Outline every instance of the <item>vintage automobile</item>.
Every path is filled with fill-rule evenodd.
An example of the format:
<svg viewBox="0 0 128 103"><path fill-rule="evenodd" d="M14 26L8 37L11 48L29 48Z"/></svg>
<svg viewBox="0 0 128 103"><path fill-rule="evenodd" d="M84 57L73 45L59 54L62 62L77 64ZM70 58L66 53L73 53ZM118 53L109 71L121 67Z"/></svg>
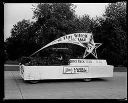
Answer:
<svg viewBox="0 0 128 103"><path fill-rule="evenodd" d="M53 45L59 43L72 43L81 46L83 46L84 45L79 43L82 43L72 37L71 36L77 36L75 35L77 34L73 35L72 34L68 36L70 36L70 38L64 36L64 41L63 38L56 40L37 51L31 55L32 56L22 58L21 62L19 63L19 67L20 75L23 79L24 81L28 81L32 83L36 83L40 80L57 79L82 79L85 81L91 81L92 78L100 78L109 77L113 77L113 70L114 66L110 65L108 65L106 60L101 59L97 59L97 57L96 53L93 51L96 47L96 43L92 42L94 41L91 42L92 44L88 51L88 47L84 47L86 48L83 58L67 58L70 56L65 57L65 59L62 55L56 54L57 55L42 56L44 57L39 56L35 58L33 56L45 48L51 45ZM96 58L96 59L85 59L86 56L90 54L88 53L92 53ZM87 34L83 34L87 36L84 36L82 33L82 37L87 37L89 35ZM84 39L85 41L88 44L87 39ZM79 40L83 40L83 39L79 39ZM79 35L81 36L80 33ZM53 52L52 54L54 54ZM86 54L87 53L89 54Z"/></svg>
<svg viewBox="0 0 128 103"><path fill-rule="evenodd" d="M36 83L40 80L51 79L83 79L85 81L89 81L93 78L109 77L113 77L113 66L111 65L107 65L107 64L106 60L102 60L80 59L70 59L68 65L44 65L44 66L37 64L34 65L34 63L27 62L24 64L22 63L19 65L20 69L20 74L23 79L23 80L28 81L32 83Z"/></svg>

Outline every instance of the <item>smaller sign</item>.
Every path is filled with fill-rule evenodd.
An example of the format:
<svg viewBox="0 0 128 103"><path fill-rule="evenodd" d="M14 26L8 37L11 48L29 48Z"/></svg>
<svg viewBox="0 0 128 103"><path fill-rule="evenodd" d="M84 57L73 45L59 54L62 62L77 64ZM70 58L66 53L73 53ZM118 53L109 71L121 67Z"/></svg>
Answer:
<svg viewBox="0 0 128 103"><path fill-rule="evenodd" d="M63 73L66 74L71 74L82 73L85 72L83 73L88 72L88 67L84 67L80 66L82 67L76 67L78 66L74 67L70 66L71 67L64 67L63 69Z"/></svg>
<svg viewBox="0 0 128 103"><path fill-rule="evenodd" d="M70 59L70 65L77 65L78 66L79 65L84 66L82 65L87 66L102 66L100 65L104 66L108 65L107 64L106 60L90 59Z"/></svg>

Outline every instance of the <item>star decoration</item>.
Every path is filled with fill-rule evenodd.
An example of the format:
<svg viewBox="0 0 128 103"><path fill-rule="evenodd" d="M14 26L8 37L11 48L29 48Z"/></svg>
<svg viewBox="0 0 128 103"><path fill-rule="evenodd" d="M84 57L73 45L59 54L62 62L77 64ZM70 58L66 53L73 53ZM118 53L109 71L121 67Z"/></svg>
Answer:
<svg viewBox="0 0 128 103"><path fill-rule="evenodd" d="M85 46L86 49L84 53L83 58L84 58L90 54L91 53L96 59L97 57L96 49L100 46L101 46L101 43L94 43L93 41L93 44L89 44Z"/></svg>

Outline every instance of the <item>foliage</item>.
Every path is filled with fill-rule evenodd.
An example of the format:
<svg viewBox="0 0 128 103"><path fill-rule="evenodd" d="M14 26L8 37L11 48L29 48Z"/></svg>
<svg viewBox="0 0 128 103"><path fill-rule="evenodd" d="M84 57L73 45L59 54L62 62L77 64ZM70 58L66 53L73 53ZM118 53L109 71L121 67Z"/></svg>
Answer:
<svg viewBox="0 0 128 103"><path fill-rule="evenodd" d="M115 3L110 3L106 9L104 16L103 17L105 18L97 18L97 20L98 22L95 21L95 23L93 31L95 35L94 35L96 39L94 40L98 40L102 42L104 48L101 54L100 54L102 58L106 58L109 63L109 64L120 65L126 65L127 59L127 43L126 26L127 28L126 21L126 3L124 2L119 2Z"/></svg>
<svg viewBox="0 0 128 103"><path fill-rule="evenodd" d="M37 56L35 57L23 57L19 60L20 64L23 64L27 66L35 66L48 65L68 65L69 60L65 59L60 60L55 54L51 54L53 55L48 57L42 58Z"/></svg>
<svg viewBox="0 0 128 103"><path fill-rule="evenodd" d="M32 28L33 24L33 23L27 20L22 20L23 21L19 21L17 24L16 23L13 27L11 31L11 37L7 38L5 42L6 46L6 50L8 55L8 58L11 60L15 60L21 57L22 56L30 56L28 55L34 51L37 44L36 43L34 40L33 35L31 32L33 27Z"/></svg>
<svg viewBox="0 0 128 103"><path fill-rule="evenodd" d="M84 15L83 17L79 17L79 18L74 14L75 10L74 12L75 6L73 4L69 3L40 3L42 4L38 4L36 8L35 6L34 12L34 16L33 17L37 19L37 21L41 28L37 31L39 36L39 38L38 39L40 44L46 44L57 38L58 38L67 34L78 32L90 32L90 28L91 21L88 15ZM42 42L44 43L41 43Z"/></svg>

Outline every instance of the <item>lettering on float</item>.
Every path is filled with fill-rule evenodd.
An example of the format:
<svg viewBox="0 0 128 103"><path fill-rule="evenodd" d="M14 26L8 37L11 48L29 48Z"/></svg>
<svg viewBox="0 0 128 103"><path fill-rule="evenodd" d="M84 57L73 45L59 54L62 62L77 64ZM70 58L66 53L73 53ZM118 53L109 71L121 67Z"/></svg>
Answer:
<svg viewBox="0 0 128 103"><path fill-rule="evenodd" d="M64 67L63 70L64 75L65 74L70 74L81 73L84 72L82 73L87 72L88 72L88 67L74 67L68 66L70 67Z"/></svg>
<svg viewBox="0 0 128 103"><path fill-rule="evenodd" d="M80 59L74 59L76 60L71 59L70 62L71 63L96 63L101 64L105 62L106 61L100 60L86 60L82 59L84 60Z"/></svg>

